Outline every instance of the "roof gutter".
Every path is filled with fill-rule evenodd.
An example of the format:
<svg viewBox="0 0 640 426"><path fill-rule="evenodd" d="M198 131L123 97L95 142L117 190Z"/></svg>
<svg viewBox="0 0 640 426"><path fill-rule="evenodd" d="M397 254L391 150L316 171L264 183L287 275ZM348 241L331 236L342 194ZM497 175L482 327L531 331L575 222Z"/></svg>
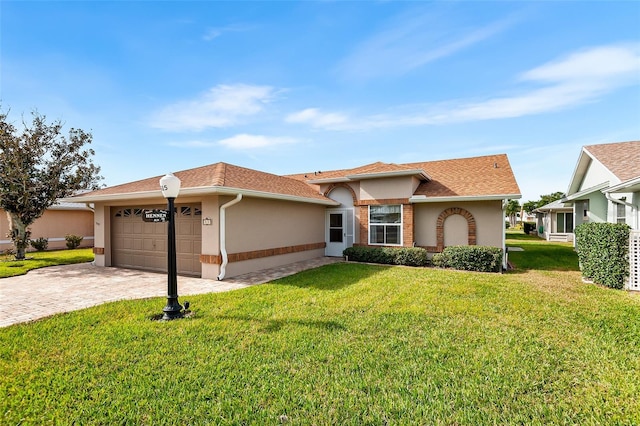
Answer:
<svg viewBox="0 0 640 426"><path fill-rule="evenodd" d="M409 198L409 203L424 203L443 202L454 201L458 202L465 201L490 201L501 200L518 199L522 198L522 194L503 194L501 195L491 195L469 196L448 196L430 197L423 195L415 195Z"/></svg>
<svg viewBox="0 0 640 426"><path fill-rule="evenodd" d="M210 195L220 194L231 195L243 194L245 196L286 201L300 202L333 206L340 204L331 199L313 198L291 195L227 187L209 186L205 187L198 187L181 189L180 194L183 197L187 196ZM162 197L159 190L146 191L116 194L94 195L81 196L61 199L61 201L78 203L95 202L120 201L147 199L161 199Z"/></svg>
<svg viewBox="0 0 640 426"><path fill-rule="evenodd" d="M240 192L236 197L236 198L220 206L219 226L220 250L222 258L219 275L217 276L217 280L221 280L224 279L226 272L226 267L228 263L228 254L226 250L226 209L238 203L242 200L243 196Z"/></svg>

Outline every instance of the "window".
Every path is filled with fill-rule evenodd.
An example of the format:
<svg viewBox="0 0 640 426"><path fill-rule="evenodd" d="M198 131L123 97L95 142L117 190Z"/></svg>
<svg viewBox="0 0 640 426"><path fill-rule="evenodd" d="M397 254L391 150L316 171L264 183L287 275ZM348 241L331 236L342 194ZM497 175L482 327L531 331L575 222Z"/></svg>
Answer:
<svg viewBox="0 0 640 426"><path fill-rule="evenodd" d="M573 232L573 213L557 213L556 232L561 233L569 233Z"/></svg>
<svg viewBox="0 0 640 426"><path fill-rule="evenodd" d="M390 245L402 245L401 233L402 225L402 209L401 205L382 205L378 206L369 206L369 244Z"/></svg>
<svg viewBox="0 0 640 426"><path fill-rule="evenodd" d="M622 223L622 224L626 223L626 206L623 204L616 203L616 223Z"/></svg>

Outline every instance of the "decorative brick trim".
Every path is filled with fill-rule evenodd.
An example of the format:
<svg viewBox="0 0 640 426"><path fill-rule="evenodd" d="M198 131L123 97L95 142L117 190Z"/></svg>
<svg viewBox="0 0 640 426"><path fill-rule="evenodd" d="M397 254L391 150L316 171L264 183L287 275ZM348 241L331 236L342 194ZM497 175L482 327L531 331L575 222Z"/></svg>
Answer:
<svg viewBox="0 0 640 426"><path fill-rule="evenodd" d="M221 256L219 255L207 255L201 254L199 257L200 263L207 264L211 264L218 265L222 263Z"/></svg>
<svg viewBox="0 0 640 426"><path fill-rule="evenodd" d="M385 199L365 200L361 200L359 203L360 206L378 205L401 204L409 204L409 199L407 198L399 198L397 199Z"/></svg>
<svg viewBox="0 0 640 426"><path fill-rule="evenodd" d="M93 253L97 255L104 255L105 251L104 247L93 247Z"/></svg>
<svg viewBox="0 0 640 426"><path fill-rule="evenodd" d="M436 232L437 244L436 251L441 253L444 249L444 221L450 216L457 214L461 215L468 221L468 245L476 245L476 222L472 214L465 209L457 207L453 207L444 210L439 216L436 223Z"/></svg>
<svg viewBox="0 0 640 426"><path fill-rule="evenodd" d="M318 243L314 243L298 245L251 251L228 254L228 263L250 260L267 257L301 252L326 248L326 242L320 242ZM218 265L222 263L222 257L219 255L204 255L200 254L200 263L212 264L216 264Z"/></svg>
<svg viewBox="0 0 640 426"><path fill-rule="evenodd" d="M352 187L347 184L343 182L338 182L340 183L334 183L329 186L325 191L323 195L328 198L329 193L335 189L338 188L345 188L349 190L352 196L353 201L353 205L356 206L358 205L358 201L355 193Z"/></svg>

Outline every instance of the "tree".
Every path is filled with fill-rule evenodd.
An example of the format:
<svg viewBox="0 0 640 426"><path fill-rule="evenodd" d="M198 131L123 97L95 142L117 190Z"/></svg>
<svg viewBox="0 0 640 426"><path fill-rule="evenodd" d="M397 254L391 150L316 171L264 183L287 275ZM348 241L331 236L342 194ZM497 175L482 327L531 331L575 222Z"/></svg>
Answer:
<svg viewBox="0 0 640 426"><path fill-rule="evenodd" d="M101 178L99 167L93 164L94 150L84 148L92 142L92 134L79 129L71 128L66 138L62 133L63 124L59 120L48 124L45 116L33 111L31 125L22 120L23 129L20 133L13 124L8 121L8 113L0 111L0 207L7 211L10 227L9 236L13 241L16 253L16 259L23 259L30 240L29 226L60 198L68 197L82 189L96 189Z"/></svg>
<svg viewBox="0 0 640 426"><path fill-rule="evenodd" d="M510 221L511 227L515 227L517 223L517 214L520 213L520 205L518 201L516 200L509 200L505 210L506 215L508 216Z"/></svg>
<svg viewBox="0 0 640 426"><path fill-rule="evenodd" d="M532 213L536 209L543 206L560 199L564 197L564 192L555 192L551 194L541 195L540 200L536 201L529 201L523 204L523 209L528 213Z"/></svg>

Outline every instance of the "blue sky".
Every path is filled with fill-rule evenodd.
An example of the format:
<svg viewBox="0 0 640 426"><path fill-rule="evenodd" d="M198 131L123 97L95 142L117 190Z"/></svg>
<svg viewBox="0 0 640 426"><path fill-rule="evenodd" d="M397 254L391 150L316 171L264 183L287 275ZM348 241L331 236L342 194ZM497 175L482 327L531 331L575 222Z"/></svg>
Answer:
<svg viewBox="0 0 640 426"><path fill-rule="evenodd" d="M582 145L640 139L640 1L491 2L467 1L406 2L324 1L315 2L61 1L5 1L0 2L0 101L16 123L34 108L48 117L93 133L97 162L108 186L221 161L278 174L285 174L355 167L377 161L401 163L504 153L508 154L525 201L538 199L540 195L567 189Z"/></svg>

